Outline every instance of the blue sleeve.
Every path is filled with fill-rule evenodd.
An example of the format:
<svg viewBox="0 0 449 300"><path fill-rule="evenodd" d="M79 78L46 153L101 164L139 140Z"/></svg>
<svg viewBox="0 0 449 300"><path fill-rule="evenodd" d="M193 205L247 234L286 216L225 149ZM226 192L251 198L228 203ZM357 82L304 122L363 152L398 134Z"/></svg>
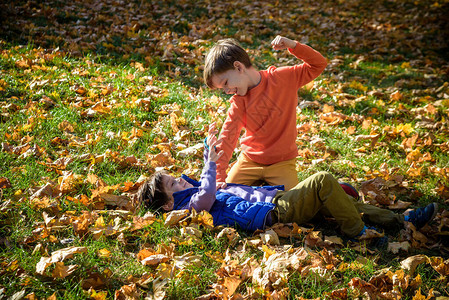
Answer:
<svg viewBox="0 0 449 300"><path fill-rule="evenodd" d="M214 203L216 194L216 163L205 160L205 165L202 172L200 180L200 185L198 188L198 192L192 195L189 205L189 209L193 207L197 211L199 212L203 210L209 211Z"/></svg>
<svg viewBox="0 0 449 300"><path fill-rule="evenodd" d="M207 144L207 136L204 140L204 144L203 159L204 162L207 162L208 160L209 146Z"/></svg>

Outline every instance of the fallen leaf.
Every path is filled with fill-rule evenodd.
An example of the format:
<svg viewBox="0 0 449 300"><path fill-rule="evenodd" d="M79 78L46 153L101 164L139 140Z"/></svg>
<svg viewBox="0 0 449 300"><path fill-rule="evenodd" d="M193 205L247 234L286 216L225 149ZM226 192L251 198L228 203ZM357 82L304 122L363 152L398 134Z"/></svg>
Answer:
<svg viewBox="0 0 449 300"><path fill-rule="evenodd" d="M102 250L101 248L98 252L99 257L104 258L109 258L111 257L111 253L108 249L104 248Z"/></svg>
<svg viewBox="0 0 449 300"><path fill-rule="evenodd" d="M226 227L218 233L216 238L219 240L220 239L225 239L230 246L234 246L238 241L240 239L240 235L239 234L236 230L235 228L227 227Z"/></svg>
<svg viewBox="0 0 449 300"><path fill-rule="evenodd" d="M413 276L415 270L418 265L423 263L427 263L429 260L430 259L426 256L421 254L419 255L417 255L409 257L406 259L400 262L401 268L408 271L411 276Z"/></svg>
<svg viewBox="0 0 449 300"><path fill-rule="evenodd" d="M0 177L0 189L10 188L11 186L11 184L8 178L4 177Z"/></svg>
<svg viewBox="0 0 449 300"><path fill-rule="evenodd" d="M63 261L66 259L71 258L75 255L73 254L82 253L86 253L88 248L84 247L76 247L72 246L74 247L70 247L62 249L52 252L50 257L41 257L40 261L37 263L36 268L36 272L41 275L44 275L45 270L50 264Z"/></svg>
<svg viewBox="0 0 449 300"><path fill-rule="evenodd" d="M279 237L278 236L274 230L270 229L265 232L260 234L261 240L265 243L263 244L274 245L280 245Z"/></svg>
<svg viewBox="0 0 449 300"><path fill-rule="evenodd" d="M406 241L404 242L392 242L388 243L388 246L387 251L394 253L392 254L396 254L398 253L402 250L406 252L408 252L408 251L410 247L410 243Z"/></svg>
<svg viewBox="0 0 449 300"><path fill-rule="evenodd" d="M78 267L77 265L73 265L67 266L64 265L64 262L56 262L55 264L55 268L52 272L52 276L55 278L64 278L72 274Z"/></svg>
<svg viewBox="0 0 449 300"><path fill-rule="evenodd" d="M153 266L159 265L160 263L164 263L170 260L170 257L167 256L163 254L153 254L155 255L151 255L142 260L141 261L142 265Z"/></svg>
<svg viewBox="0 0 449 300"><path fill-rule="evenodd" d="M442 276L449 276L449 259L444 260L443 258L439 257L431 257L429 260L430 263L433 268Z"/></svg>
<svg viewBox="0 0 449 300"><path fill-rule="evenodd" d="M189 210L185 209L186 210L174 210L169 212L165 214L164 215L165 220L164 225L167 226L171 226L176 225L183 219L189 215Z"/></svg>
<svg viewBox="0 0 449 300"><path fill-rule="evenodd" d="M120 289L115 291L114 299L117 300L137 300L141 299L141 294L137 288L136 284L132 283L134 284L126 285L122 286Z"/></svg>

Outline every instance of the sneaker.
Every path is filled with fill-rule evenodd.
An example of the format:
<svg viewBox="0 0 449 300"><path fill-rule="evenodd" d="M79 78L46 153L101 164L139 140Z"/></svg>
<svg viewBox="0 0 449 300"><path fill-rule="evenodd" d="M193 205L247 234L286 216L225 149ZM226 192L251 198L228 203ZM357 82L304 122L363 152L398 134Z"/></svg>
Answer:
<svg viewBox="0 0 449 300"><path fill-rule="evenodd" d="M355 200L359 200L359 194L356 188L350 184L348 183L343 182L339 182L340 185L346 193L347 194L354 198Z"/></svg>
<svg viewBox="0 0 449 300"><path fill-rule="evenodd" d="M432 203L424 207L418 208L409 212L407 216L405 216L405 221L411 222L416 228L416 229L420 229L433 219L437 213L438 209L438 204L436 203Z"/></svg>
<svg viewBox="0 0 449 300"><path fill-rule="evenodd" d="M388 244L388 237L384 235L386 234L380 232L376 227L370 226L365 226L362 230L354 239L358 241L366 241L367 243L368 244L377 248L385 248Z"/></svg>

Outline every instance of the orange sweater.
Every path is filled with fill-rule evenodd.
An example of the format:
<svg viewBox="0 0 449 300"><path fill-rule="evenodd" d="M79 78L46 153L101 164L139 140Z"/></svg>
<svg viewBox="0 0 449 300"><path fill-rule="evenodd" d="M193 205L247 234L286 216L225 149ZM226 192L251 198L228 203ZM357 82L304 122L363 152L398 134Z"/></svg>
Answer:
<svg viewBox="0 0 449 300"><path fill-rule="evenodd" d="M271 66L268 70L260 71L261 81L257 86L249 90L245 96L234 95L230 100L231 105L227 113L227 117L223 125L220 135L222 143L216 147L225 151L217 163L217 181L225 182L226 177L226 171L231 157L242 129L247 129L240 141L242 150L250 159L258 163L268 165L297 157L298 150L295 142L297 137L296 122L296 107L298 103L298 89L311 81L321 74L328 62L321 54L310 47L297 42L296 47L288 51L305 62L303 64L278 68Z"/></svg>

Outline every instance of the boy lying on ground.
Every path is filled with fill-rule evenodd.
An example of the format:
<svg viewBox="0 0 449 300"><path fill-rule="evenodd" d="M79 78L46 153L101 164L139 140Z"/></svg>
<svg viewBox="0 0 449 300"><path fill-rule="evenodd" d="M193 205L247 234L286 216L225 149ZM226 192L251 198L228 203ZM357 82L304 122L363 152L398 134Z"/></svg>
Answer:
<svg viewBox="0 0 449 300"><path fill-rule="evenodd" d="M194 208L197 212L206 210L213 216L214 226L223 225L232 226L237 225L242 229L250 232L270 226L276 223L291 223L295 222L299 225L309 222L315 215L320 214L334 217L342 232L349 238L367 239L367 229L376 230L375 228L365 226L365 222L387 228L403 226L404 222L411 222L418 230L434 218L437 212L438 207L436 203L432 203L424 207L410 211L408 215L396 214L389 210L356 201L353 196L359 196L354 187L347 184L339 183L329 172L320 172L309 177L288 191L284 191L283 186L271 186L255 187L238 184L228 184L226 188L216 190L216 162L224 152L217 153L215 145L220 142L216 137L215 124L211 124L206 142L207 146L204 152L205 162L200 181L196 181L184 175L180 178L176 178L164 172L157 172L149 179L142 184L138 193L140 201L153 209L162 209L166 211ZM382 244L386 242L384 236Z"/></svg>

